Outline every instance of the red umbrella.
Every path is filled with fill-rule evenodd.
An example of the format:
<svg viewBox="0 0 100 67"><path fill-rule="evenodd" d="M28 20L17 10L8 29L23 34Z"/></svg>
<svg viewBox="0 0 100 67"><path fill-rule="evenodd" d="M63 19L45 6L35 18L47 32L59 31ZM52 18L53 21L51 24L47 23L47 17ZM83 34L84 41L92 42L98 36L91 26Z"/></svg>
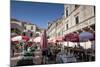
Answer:
<svg viewBox="0 0 100 67"><path fill-rule="evenodd" d="M66 35L65 34L64 40L66 41L75 42L79 42L79 35L76 33L70 33Z"/></svg>
<svg viewBox="0 0 100 67"><path fill-rule="evenodd" d="M28 41L29 39L29 37L27 36L22 36L22 38L24 41Z"/></svg>
<svg viewBox="0 0 100 67"><path fill-rule="evenodd" d="M47 41L46 30L44 30L42 35L41 38L41 43L40 41L42 49L48 48L47 47Z"/></svg>

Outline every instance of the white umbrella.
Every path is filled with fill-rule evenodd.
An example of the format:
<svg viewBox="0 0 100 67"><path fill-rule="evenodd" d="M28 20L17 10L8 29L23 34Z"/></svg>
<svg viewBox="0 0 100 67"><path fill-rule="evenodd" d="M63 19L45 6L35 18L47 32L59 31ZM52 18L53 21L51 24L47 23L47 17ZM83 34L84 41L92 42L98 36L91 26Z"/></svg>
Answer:
<svg viewBox="0 0 100 67"><path fill-rule="evenodd" d="M22 37L21 36L18 36L14 37L10 40L15 41L21 41L22 39Z"/></svg>
<svg viewBox="0 0 100 67"><path fill-rule="evenodd" d="M22 36L21 35L13 37L10 39L13 41L23 41L21 40L25 41L28 41L29 39L30 38L26 36Z"/></svg>
<svg viewBox="0 0 100 67"><path fill-rule="evenodd" d="M38 43L39 42L40 44L41 38L42 37L37 37L33 39L33 43L34 42Z"/></svg>

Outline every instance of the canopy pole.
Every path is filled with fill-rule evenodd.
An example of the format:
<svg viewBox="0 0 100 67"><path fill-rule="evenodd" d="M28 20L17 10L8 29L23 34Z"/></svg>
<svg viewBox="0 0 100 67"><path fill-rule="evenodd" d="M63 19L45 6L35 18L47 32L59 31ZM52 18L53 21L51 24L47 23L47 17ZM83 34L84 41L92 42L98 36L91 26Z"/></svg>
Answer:
<svg viewBox="0 0 100 67"><path fill-rule="evenodd" d="M86 60L87 62L87 52L86 45L86 41L85 44L85 48Z"/></svg>
<svg viewBox="0 0 100 67"><path fill-rule="evenodd" d="M69 40L67 43L67 47L69 47Z"/></svg>

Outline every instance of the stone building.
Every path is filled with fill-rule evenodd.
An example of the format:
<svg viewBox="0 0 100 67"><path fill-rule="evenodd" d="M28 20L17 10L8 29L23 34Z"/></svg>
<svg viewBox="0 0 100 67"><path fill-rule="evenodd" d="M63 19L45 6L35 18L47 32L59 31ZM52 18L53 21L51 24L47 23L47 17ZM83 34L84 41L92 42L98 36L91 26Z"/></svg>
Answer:
<svg viewBox="0 0 100 67"><path fill-rule="evenodd" d="M64 33L65 34L73 32L78 32L79 33L83 31L83 30L87 30L92 32L95 31L95 7L91 5L64 5L64 20L66 27L65 25L66 30L65 28Z"/></svg>
<svg viewBox="0 0 100 67"><path fill-rule="evenodd" d="M89 5L79 5L69 4L65 4L64 7L64 14L62 18L57 20L54 22L48 24L48 34L49 38L55 37L68 34L69 33L73 33L74 32L79 34L80 33L84 31L89 31L87 32L95 33L95 6ZM67 45L69 43L62 43ZM73 45L71 42L70 45ZM87 47L90 47L88 44Z"/></svg>
<svg viewBox="0 0 100 67"><path fill-rule="evenodd" d="M36 30L37 26L36 25L31 23L23 22L24 24L24 29L23 34L28 36L31 37L35 36L36 34Z"/></svg>
<svg viewBox="0 0 100 67"><path fill-rule="evenodd" d="M53 22L49 22L48 25L47 34L49 38L53 38L56 37L56 30L57 32L56 27L56 22L54 20Z"/></svg>
<svg viewBox="0 0 100 67"><path fill-rule="evenodd" d="M64 35L66 35L66 34L75 32L79 34L80 33L84 31L91 32L91 33L95 33L95 6L89 5L77 5L67 4L69 5L64 5L64 22L65 28L63 30ZM91 47L91 42L87 42L87 43L86 47L89 48ZM82 44L80 45L84 46L84 44ZM70 44L71 46L71 43Z"/></svg>

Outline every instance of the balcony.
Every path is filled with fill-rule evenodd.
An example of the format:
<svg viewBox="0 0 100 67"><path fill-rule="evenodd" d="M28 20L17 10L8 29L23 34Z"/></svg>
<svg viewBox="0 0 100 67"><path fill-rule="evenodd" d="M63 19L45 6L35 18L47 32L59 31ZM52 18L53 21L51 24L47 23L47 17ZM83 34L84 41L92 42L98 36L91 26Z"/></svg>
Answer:
<svg viewBox="0 0 100 67"><path fill-rule="evenodd" d="M11 23L11 29L18 29L19 31L23 31L23 27L18 24L14 23Z"/></svg>

